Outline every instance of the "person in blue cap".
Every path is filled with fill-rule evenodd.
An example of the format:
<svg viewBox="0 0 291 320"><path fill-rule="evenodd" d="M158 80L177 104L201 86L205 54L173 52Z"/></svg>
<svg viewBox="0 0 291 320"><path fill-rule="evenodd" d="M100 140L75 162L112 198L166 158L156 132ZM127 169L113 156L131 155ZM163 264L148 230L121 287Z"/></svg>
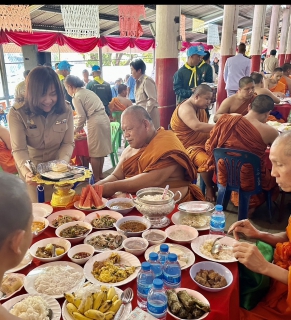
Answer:
<svg viewBox="0 0 291 320"><path fill-rule="evenodd" d="M58 66L57 73L61 82L63 90L65 96L65 100L69 102L73 110L74 110L74 108L72 102L72 97L70 96L65 88L64 83L63 83L66 76L70 74L70 70L73 65L69 64L68 61L64 60L58 64Z"/></svg>
<svg viewBox="0 0 291 320"><path fill-rule="evenodd" d="M200 84L202 83L202 72L198 66L201 62L201 58L205 55L204 48L201 44L197 46L191 46L187 51L187 62L174 74L173 79L173 89L175 92L177 100L177 104L179 104L184 100L189 98L193 93L192 89L196 88Z"/></svg>
<svg viewBox="0 0 291 320"><path fill-rule="evenodd" d="M101 70L99 66L98 65L94 65L93 67L92 65L92 71L91 76L93 76L93 80L92 80L86 85L86 89L88 89L92 91L99 97L103 104L105 108L106 114L110 117L111 113L108 105L112 99L112 93L110 84L102 79L101 74Z"/></svg>

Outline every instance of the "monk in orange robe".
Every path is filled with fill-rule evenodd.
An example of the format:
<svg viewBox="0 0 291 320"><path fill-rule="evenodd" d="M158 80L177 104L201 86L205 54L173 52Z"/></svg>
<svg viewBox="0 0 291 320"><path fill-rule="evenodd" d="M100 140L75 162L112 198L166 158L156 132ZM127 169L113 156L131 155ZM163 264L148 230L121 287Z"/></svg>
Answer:
<svg viewBox="0 0 291 320"><path fill-rule="evenodd" d="M123 84L120 84L118 87L118 96L113 98L109 104L109 108L111 112L111 113L115 111L123 111L128 107L132 105L132 101L130 99L126 98L127 92L127 86Z"/></svg>
<svg viewBox="0 0 291 320"><path fill-rule="evenodd" d="M233 114L233 115L237 114L246 115L248 111L248 106L254 99L256 97L254 80L250 77L247 76L240 79L239 84L239 88L237 92L233 95L223 100L219 108L214 116L214 123L224 114Z"/></svg>
<svg viewBox="0 0 291 320"><path fill-rule="evenodd" d="M263 190L273 190L272 196L275 200L279 194L279 189L275 181L275 178L271 177L271 172L266 167L265 162L265 152L268 145L271 145L278 135L278 131L266 123L269 113L274 107L274 103L272 98L266 95L258 95L250 105L248 114L244 116L240 115L232 116L227 114L220 117L212 131L210 133L210 137L205 144L205 148L209 158L207 164L210 170L215 168L215 161L213 151L216 148L228 148L246 151L256 154L261 160L261 185ZM241 186L244 191L250 191L254 189L254 183L253 170L251 164L247 164L242 166L240 177L241 177ZM265 200L264 193L251 196L249 206L249 216L253 213L256 207L262 204ZM221 185L225 186L227 182L227 172L224 164L221 159L221 163L218 164L218 181ZM235 206L238 206L239 201L237 192L232 192L231 196L231 200Z"/></svg>
<svg viewBox="0 0 291 320"><path fill-rule="evenodd" d="M283 69L280 67L276 67L270 78L266 78L264 81L264 86L270 90L272 92L279 97L284 98L285 96L286 91L286 87L285 84L280 81L283 75Z"/></svg>
<svg viewBox="0 0 291 320"><path fill-rule="evenodd" d="M209 133L214 126L214 124L209 124L207 114L205 110L211 103L212 95L212 88L205 84L200 84L195 90L191 97L179 104L172 114L170 125L172 130L186 148L190 158L200 174L206 185L206 201L215 201L215 193L212 179L213 171L207 171L206 163L208 159L208 156L205 151L205 142L209 137Z"/></svg>
<svg viewBox="0 0 291 320"><path fill-rule="evenodd" d="M246 237L265 242L275 248L273 263L267 261L255 245L247 242L237 242L233 247L234 256L251 271L262 274L271 278L271 286L262 299L253 309L249 310L240 308L240 320L287 320L291 319L291 258L291 217L289 217L288 225L285 232L275 233L269 233L260 231L253 226L249 220L238 221L231 225L228 232L233 232L235 239L239 241L239 233L243 233ZM290 180L291 170L291 131L278 136L272 145L270 151L270 159L272 163L272 175L276 178L276 182L280 185L283 191L287 192L291 192L291 184Z"/></svg>
<svg viewBox="0 0 291 320"><path fill-rule="evenodd" d="M151 187L160 187L165 188L167 184L172 192L181 191L181 199L178 203L195 200L205 200L205 199L200 189L191 182L197 178L197 172L182 144L172 131L160 127L157 131L147 111L141 106L134 105L129 107L122 113L121 124L124 135L129 144L123 151L118 164L112 173L104 179L97 182L96 185L103 185L103 196L108 197L113 195L117 192L130 193L135 193L142 188Z"/></svg>
<svg viewBox="0 0 291 320"><path fill-rule="evenodd" d="M18 173L17 172L17 170L13 156L11 152L11 148L10 135L9 130L4 127L0 125L0 167L1 167L3 171L14 174Z"/></svg>

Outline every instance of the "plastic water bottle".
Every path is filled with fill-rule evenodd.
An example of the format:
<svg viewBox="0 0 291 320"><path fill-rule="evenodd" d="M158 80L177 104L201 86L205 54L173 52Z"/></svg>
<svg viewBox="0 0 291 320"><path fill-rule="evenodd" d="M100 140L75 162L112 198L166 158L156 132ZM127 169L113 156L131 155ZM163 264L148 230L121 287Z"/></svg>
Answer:
<svg viewBox="0 0 291 320"><path fill-rule="evenodd" d="M166 289L170 289L179 288L181 285L181 268L177 258L177 255L173 253L168 254L168 259L165 263L163 267L163 279L164 285Z"/></svg>
<svg viewBox="0 0 291 320"><path fill-rule="evenodd" d="M154 272L155 278L163 279L162 272L163 266L158 259L159 258L157 253L155 252L151 252L149 255L149 259L148 261L151 265L151 270Z"/></svg>
<svg viewBox="0 0 291 320"><path fill-rule="evenodd" d="M212 213L210 223L210 227L209 234L225 235L224 234L226 233L224 232L225 226L225 215L223 211L223 206L221 205L216 205L215 208L214 212Z"/></svg>
<svg viewBox="0 0 291 320"><path fill-rule="evenodd" d="M167 305L168 299L163 285L163 281L157 278L153 280L153 286L150 290L148 295L147 306L147 312L153 316L154 317L161 320L166 320L167 309Z"/></svg>
<svg viewBox="0 0 291 320"><path fill-rule="evenodd" d="M137 303L140 308L144 310L148 309L147 308L147 297L150 289L151 289L153 281L155 277L153 272L151 269L151 264L148 262L143 262L141 265L141 269L138 274L137 277Z"/></svg>
<svg viewBox="0 0 291 320"><path fill-rule="evenodd" d="M169 252L169 246L166 244L161 244L160 246L160 250L158 251L159 261L162 265L167 261L167 259Z"/></svg>

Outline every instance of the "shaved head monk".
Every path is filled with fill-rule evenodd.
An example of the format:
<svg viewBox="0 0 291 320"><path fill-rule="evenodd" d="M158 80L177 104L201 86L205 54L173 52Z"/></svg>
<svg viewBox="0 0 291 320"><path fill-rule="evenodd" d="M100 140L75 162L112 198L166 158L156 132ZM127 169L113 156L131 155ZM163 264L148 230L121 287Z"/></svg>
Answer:
<svg viewBox="0 0 291 320"><path fill-rule="evenodd" d="M31 244L32 238L31 226L33 218L32 211L32 205L27 191L26 184L18 177L13 174L2 172L0 174L0 222L0 255L3 257L0 265L0 283L1 283L5 272L17 266L22 260ZM0 304L0 320L16 320L21 318L19 318L11 314Z"/></svg>
<svg viewBox="0 0 291 320"><path fill-rule="evenodd" d="M213 129L210 133L210 137L207 141L205 147L209 158L208 165L210 170L215 169L215 161L213 151L216 148L229 148L246 151L256 154L261 160L261 185L263 190L273 190L272 197L276 198L278 195L278 187L274 178L266 167L265 162L265 152L267 147L271 145L278 135L278 131L266 123L268 117L270 112L274 107L274 103L271 97L264 95L258 95L249 106L249 111L246 116L238 115L234 116L226 114L221 116ZM241 179L241 186L243 190L250 191L254 189L253 171L251 165L247 164L242 166ZM264 193L260 194L251 196L249 207L249 218L257 207L265 201ZM226 185L227 177L226 169L223 163L219 165L218 182L224 186ZM235 206L238 206L239 201L237 192L232 192L231 200Z"/></svg>
<svg viewBox="0 0 291 320"><path fill-rule="evenodd" d="M233 95L223 100L219 108L214 116L214 123L224 114L237 114L246 115L248 111L249 104L253 101L256 96L254 90L255 86L254 81L251 77L247 76L240 79L239 84L239 88L237 92Z"/></svg>
<svg viewBox="0 0 291 320"><path fill-rule="evenodd" d="M205 110L209 107L212 97L212 88L205 84L201 84L196 88L191 97L179 104L172 114L170 125L172 130L183 144L187 151L192 161L205 183L206 187L206 200L211 202L215 201L215 193L213 181L212 182L213 171L206 171L206 163L208 159L208 156L205 151L205 142L209 137L209 133L214 126L214 124L209 124L207 114Z"/></svg>
<svg viewBox="0 0 291 320"><path fill-rule="evenodd" d="M148 112L142 107L137 105L133 105L124 110L121 117L121 127L125 138L129 144L122 153L119 162L111 175L95 184L104 186L103 195L108 198L117 192L134 193L143 188L150 187L165 187L169 184L169 189L174 192L179 190L183 196L178 203L196 200L205 200L201 190L191 182L197 179L197 172L188 155L186 150L181 142L171 130L166 130L162 127L155 129L153 122Z"/></svg>
<svg viewBox="0 0 291 320"><path fill-rule="evenodd" d="M234 255L238 260L241 263L251 271L267 276L271 278L270 288L266 290L266 294L256 306L250 310L240 308L238 318L246 320L287 320L291 319L291 274L290 261L291 239L291 217L289 217L288 225L283 232L275 233L264 232L257 229L247 219L236 222L230 226L228 232L233 231L235 239L239 240L240 232L250 239L259 240L270 245L275 248L273 259L267 260L261 253L256 245L246 242L237 242L233 248ZM291 192L291 132L289 131L278 136L272 145L270 151L270 159L272 163L272 176L276 178L276 181L283 191L287 192ZM249 292L255 289L250 285ZM257 293L256 289L252 294L253 295ZM249 295L248 299L253 299Z"/></svg>

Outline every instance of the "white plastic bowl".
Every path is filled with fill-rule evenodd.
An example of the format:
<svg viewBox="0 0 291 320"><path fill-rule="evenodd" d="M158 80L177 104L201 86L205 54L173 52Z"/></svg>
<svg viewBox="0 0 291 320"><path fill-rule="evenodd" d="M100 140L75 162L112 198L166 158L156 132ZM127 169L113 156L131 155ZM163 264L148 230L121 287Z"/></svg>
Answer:
<svg viewBox="0 0 291 320"><path fill-rule="evenodd" d="M198 286L206 291L213 292L218 292L223 290L230 286L233 281L233 276L230 270L222 264L210 261L203 261L201 262L195 263L190 269L189 273L191 278ZM227 286L220 288L210 288L202 285L195 280L196 275L201 269L206 270L213 270L219 274L225 277L227 284Z"/></svg>
<svg viewBox="0 0 291 320"><path fill-rule="evenodd" d="M132 211L135 206L132 200L133 199L127 198L115 198L107 201L106 206L111 210L121 213L123 215L125 215ZM133 205L130 208L126 209L121 209L113 207L115 205L119 203L128 203Z"/></svg>
<svg viewBox="0 0 291 320"><path fill-rule="evenodd" d="M79 264L83 264L91 258L95 252L94 247L88 244L80 244L71 248L68 252L68 256L72 262ZM90 256L86 257L87 258L77 259L73 258L74 255L80 252L85 252L90 253Z"/></svg>
<svg viewBox="0 0 291 320"><path fill-rule="evenodd" d="M194 228L189 226L183 225L172 225L165 229L166 234L168 238L172 240L174 242L180 244L190 243L193 240L198 237L198 231ZM183 238L183 241L180 237L180 239L177 237L173 237L173 233L177 231L181 231L185 233L183 234L189 234L189 237L186 239Z"/></svg>
<svg viewBox="0 0 291 320"><path fill-rule="evenodd" d="M33 232L33 238L34 238L38 236L44 232L48 227L49 226L49 222L48 219L42 217L36 216L34 216L33 221L34 222L41 222L45 224L45 227L36 234L36 236Z"/></svg>
<svg viewBox="0 0 291 320"><path fill-rule="evenodd" d="M85 215L82 211L73 209L70 209L66 210L61 210L53 213L47 218L49 221L49 226L50 226L54 228L58 228L52 225L52 221L56 219L57 217L61 215L64 216L70 216L75 218L79 221L83 221L85 219Z"/></svg>
<svg viewBox="0 0 291 320"><path fill-rule="evenodd" d="M136 256L142 255L146 250L149 244L149 243L146 239L139 237L132 237L128 238L127 237L124 241L123 239L123 246L125 251L132 254Z"/></svg>
<svg viewBox="0 0 291 320"><path fill-rule="evenodd" d="M43 239L33 244L29 249L30 254L35 258L43 262L50 262L59 260L68 252L71 247L71 243L67 240L62 238L54 237L50 238ZM36 256L36 252L39 247L44 247L49 244L55 244L61 246L62 246L65 248L65 252L59 256L47 258L43 258Z"/></svg>
<svg viewBox="0 0 291 320"><path fill-rule="evenodd" d="M144 231L142 234L142 238L143 238L147 240L151 246L153 245L157 245L165 242L167 238L166 232L162 230L156 229L151 229ZM147 238L145 237L151 234L157 234L162 236L163 238L160 240L152 240L146 239Z"/></svg>
<svg viewBox="0 0 291 320"><path fill-rule="evenodd" d="M89 234L92 230L93 228L91 224L87 222L81 221L73 221L75 222L71 222L63 224L56 229L55 232L56 236L67 240L70 241L71 244L76 244L82 242ZM61 231L69 227L75 226L78 225L88 228L86 229L89 229L87 233L79 237L69 238L65 238L60 235Z"/></svg>
<svg viewBox="0 0 291 320"><path fill-rule="evenodd" d="M137 221L144 224L146 227L146 229L139 232L126 232L126 236L129 237L136 237L141 236L142 233L147 230L151 227L151 225L150 221L143 217L137 216L129 216L119 219L115 224L115 228L116 226L117 231L124 232L124 230L121 230L120 227L122 224L128 221Z"/></svg>

